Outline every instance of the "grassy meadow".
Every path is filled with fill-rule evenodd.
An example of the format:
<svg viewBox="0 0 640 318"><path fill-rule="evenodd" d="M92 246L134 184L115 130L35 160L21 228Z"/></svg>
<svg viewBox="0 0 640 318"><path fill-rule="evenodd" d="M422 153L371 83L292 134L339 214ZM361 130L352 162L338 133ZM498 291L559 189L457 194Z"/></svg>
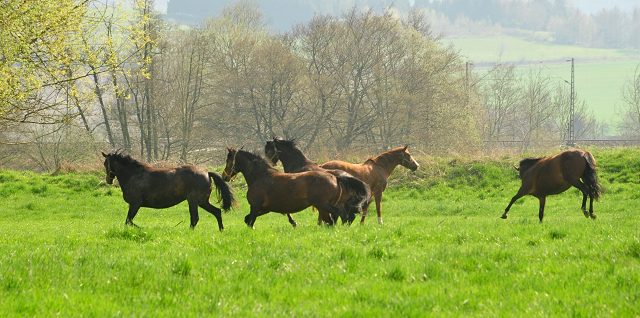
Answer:
<svg viewBox="0 0 640 318"><path fill-rule="evenodd" d="M272 213L258 218L253 231L242 222L248 210L242 176L232 183L239 198L237 209L222 215L226 230L219 233L214 217L202 210L199 225L191 231L186 203L164 210L141 209L135 220L141 229L124 226L127 208L117 185L106 185L103 171L75 172L52 175L0 170L0 317L62 316L67 317L175 317L210 316L257 317L290 316L319 317L383 316L418 317L430 316L631 317L640 315L640 149L609 150L593 149L606 194L594 205L598 220L586 219L580 210L581 196L576 189L548 198L544 223L538 223L538 199L525 196L512 207L508 220L498 218L521 183L512 167L522 158L508 155L493 159L418 157L421 167L415 174L399 166L383 199L383 225L377 224L374 211L364 225L317 227L317 215L308 210L293 215L300 225L294 230L282 215Z"/></svg>
<svg viewBox="0 0 640 318"><path fill-rule="evenodd" d="M584 100L597 118L609 124L614 124L620 121L619 109L623 106L621 99L621 88L632 75L634 70L640 63L640 52L636 50L624 50L582 47L531 41L516 37L506 36L485 37L450 39L443 40L444 43L450 43L472 62L476 64L477 71L480 76L484 75L488 69L485 64L491 65L498 62L507 63L516 63L523 71L530 67L538 67L543 63L548 76L571 81L571 64L565 60L575 58L575 82L576 94L580 100Z"/></svg>

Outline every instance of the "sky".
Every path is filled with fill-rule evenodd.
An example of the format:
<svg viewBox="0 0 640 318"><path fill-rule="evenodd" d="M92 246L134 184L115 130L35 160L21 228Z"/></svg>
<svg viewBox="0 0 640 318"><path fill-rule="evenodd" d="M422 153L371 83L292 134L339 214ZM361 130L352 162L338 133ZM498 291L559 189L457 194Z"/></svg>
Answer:
<svg viewBox="0 0 640 318"><path fill-rule="evenodd" d="M611 9L616 6L622 10L627 12L631 11L634 6L640 7L640 0L570 0L572 3L583 11L591 14L595 14L598 11L604 8ZM156 0L156 9L162 12L166 12L167 8L167 4L170 0ZM233 0L213 0L216 1L220 1L233 2ZM411 4L413 5L414 0L410 0Z"/></svg>

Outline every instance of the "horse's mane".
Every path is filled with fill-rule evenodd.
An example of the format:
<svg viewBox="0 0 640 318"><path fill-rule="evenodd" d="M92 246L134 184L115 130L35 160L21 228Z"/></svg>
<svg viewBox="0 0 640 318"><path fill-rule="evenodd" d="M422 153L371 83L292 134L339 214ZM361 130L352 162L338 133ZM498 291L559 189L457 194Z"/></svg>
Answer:
<svg viewBox="0 0 640 318"><path fill-rule="evenodd" d="M397 153L401 150L404 150L405 147L399 147L387 151L374 157L369 157L364 163L370 162L375 163L381 158L383 158L389 155Z"/></svg>
<svg viewBox="0 0 640 318"><path fill-rule="evenodd" d="M258 165L264 165L269 168L272 168L272 164L267 159L260 155L250 151L239 149L237 151L238 153L242 153L246 156L249 161L251 166Z"/></svg>
<svg viewBox="0 0 640 318"><path fill-rule="evenodd" d="M532 167L538 162L542 159L544 159L544 157L535 158L531 157L527 158L526 158L520 161L519 166L519 171L524 172L531 168Z"/></svg>
<svg viewBox="0 0 640 318"><path fill-rule="evenodd" d="M141 167L150 167L150 165L142 162L135 159L130 155L121 151L122 150L117 150L109 153L107 155L116 161L123 165L133 165Z"/></svg>
<svg viewBox="0 0 640 318"><path fill-rule="evenodd" d="M285 140L287 139L281 139L276 137L273 141L274 143L277 142L285 146L285 147L294 148L294 149L299 147L295 139Z"/></svg>

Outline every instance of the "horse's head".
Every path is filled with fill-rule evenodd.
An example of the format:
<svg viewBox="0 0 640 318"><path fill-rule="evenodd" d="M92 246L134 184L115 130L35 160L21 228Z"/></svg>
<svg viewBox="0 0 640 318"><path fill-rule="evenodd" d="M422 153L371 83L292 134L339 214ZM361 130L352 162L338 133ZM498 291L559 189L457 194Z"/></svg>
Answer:
<svg viewBox="0 0 640 318"><path fill-rule="evenodd" d="M238 149L232 148L227 147L228 153L225 167L221 175L224 181L230 181L234 176L238 174L238 171L235 169L236 159L238 153Z"/></svg>
<svg viewBox="0 0 640 318"><path fill-rule="evenodd" d="M114 169L113 155L105 153L102 150L101 153L105 158L104 164L106 175L106 182L109 184L113 184L113 181L116 176Z"/></svg>
<svg viewBox="0 0 640 318"><path fill-rule="evenodd" d="M526 158L522 160L521 160L519 164L519 167L514 166L515 169L519 171L519 174L521 178L529 169L539 162L539 161L544 158Z"/></svg>
<svg viewBox="0 0 640 318"><path fill-rule="evenodd" d="M265 157L274 165L272 166L276 166L279 159L276 147L275 142L278 139L274 137L274 141L267 141L265 145Z"/></svg>
<svg viewBox="0 0 640 318"><path fill-rule="evenodd" d="M401 154L402 158L400 162L400 165L411 170L412 171L416 171L419 167L419 165L411 155L408 150L408 146L404 146L401 150Z"/></svg>

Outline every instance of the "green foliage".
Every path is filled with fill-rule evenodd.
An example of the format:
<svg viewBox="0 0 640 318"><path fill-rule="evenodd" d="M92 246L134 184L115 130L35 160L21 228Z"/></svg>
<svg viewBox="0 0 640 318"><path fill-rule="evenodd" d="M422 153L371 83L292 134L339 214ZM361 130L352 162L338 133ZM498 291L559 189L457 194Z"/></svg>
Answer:
<svg viewBox="0 0 640 318"><path fill-rule="evenodd" d="M71 70L78 67L76 62L80 59L77 43L82 20L86 10L87 1L63 0L22 1L18 0L3 1L0 7L0 73L0 127L5 127L13 122L56 122L57 115L49 108L57 103L37 96L38 90L45 85L51 90L62 90L67 85L60 85Z"/></svg>

